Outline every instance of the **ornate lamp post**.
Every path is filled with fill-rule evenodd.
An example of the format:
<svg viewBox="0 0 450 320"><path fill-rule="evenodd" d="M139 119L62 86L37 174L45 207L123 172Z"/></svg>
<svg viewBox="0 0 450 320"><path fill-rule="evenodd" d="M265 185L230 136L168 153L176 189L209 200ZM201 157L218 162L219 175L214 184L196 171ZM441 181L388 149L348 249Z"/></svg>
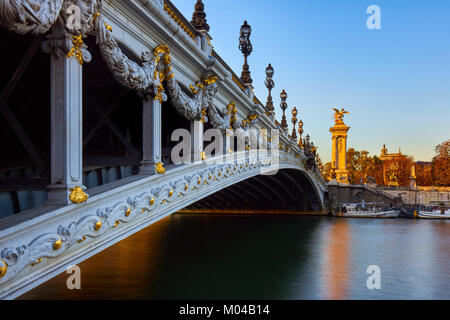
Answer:
<svg viewBox="0 0 450 320"><path fill-rule="evenodd" d="M304 146L305 153L309 153L310 149L310 137L308 133L303 143L303 148Z"/></svg>
<svg viewBox="0 0 450 320"><path fill-rule="evenodd" d="M241 80L246 84L250 84L253 82L250 75L249 67L247 61L247 57L251 54L252 50L252 45L250 41L250 36L252 31L251 26L247 24L247 21L244 21L244 23L241 27L240 31L239 44L239 48L244 56L245 57L245 61L243 66L243 70L241 76Z"/></svg>
<svg viewBox="0 0 450 320"><path fill-rule="evenodd" d="M281 102L280 106L283 112L281 124L281 128L285 131L289 128L288 127L285 114L285 110L286 110L288 106L286 102L287 97L288 97L284 89L280 94Z"/></svg>
<svg viewBox="0 0 450 320"><path fill-rule="evenodd" d="M274 70L270 63L266 69L266 77L265 84L268 89L269 92L266 104L266 108L269 113L269 114L273 115L274 113L274 109L273 102L271 94L271 90L275 87L275 84L273 80Z"/></svg>
<svg viewBox="0 0 450 320"><path fill-rule="evenodd" d="M297 142L296 125L298 119L297 118L298 112L295 106L292 111L292 119L291 119L293 126L293 128L291 136L292 140L295 140L293 141Z"/></svg>
<svg viewBox="0 0 450 320"><path fill-rule="evenodd" d="M299 138L299 147L302 148L303 148L302 135L304 130L303 129L303 121L301 120L300 119L298 128Z"/></svg>

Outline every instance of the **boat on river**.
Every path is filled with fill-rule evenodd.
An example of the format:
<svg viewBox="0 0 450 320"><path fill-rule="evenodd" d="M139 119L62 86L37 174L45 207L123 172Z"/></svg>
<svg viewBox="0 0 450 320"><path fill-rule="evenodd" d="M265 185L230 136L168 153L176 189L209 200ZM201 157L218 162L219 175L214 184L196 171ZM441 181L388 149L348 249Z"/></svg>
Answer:
<svg viewBox="0 0 450 320"><path fill-rule="evenodd" d="M340 217L363 218L394 218L399 217L400 209L385 206L384 203L350 203L344 204L340 207L339 212L334 216Z"/></svg>
<svg viewBox="0 0 450 320"><path fill-rule="evenodd" d="M424 219L440 219L445 220L449 219L450 221L450 212L448 209L444 214L437 212L433 212L419 211L418 216L419 218Z"/></svg>
<svg viewBox="0 0 450 320"><path fill-rule="evenodd" d="M423 205L411 207L406 207L402 208L399 217L406 218L410 218L433 219L450 219L450 207L448 203L438 202L440 203L431 203L430 205L426 206Z"/></svg>
<svg viewBox="0 0 450 320"><path fill-rule="evenodd" d="M450 219L450 209L446 206L434 206L425 210L420 210L418 213L418 217L422 219Z"/></svg>

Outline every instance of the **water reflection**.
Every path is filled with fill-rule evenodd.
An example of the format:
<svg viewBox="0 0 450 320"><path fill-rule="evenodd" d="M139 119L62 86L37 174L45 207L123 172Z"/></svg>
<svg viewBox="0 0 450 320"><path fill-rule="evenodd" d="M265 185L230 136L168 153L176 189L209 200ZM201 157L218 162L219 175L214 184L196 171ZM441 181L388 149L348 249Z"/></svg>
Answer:
<svg viewBox="0 0 450 320"><path fill-rule="evenodd" d="M354 219L292 216L259 216L215 215L173 215L122 241L80 264L82 275L82 290L67 290L66 283L68 275L64 273L26 294L20 299L450 299L450 274L448 270L450 259L450 221ZM381 267L382 290L369 290L366 286L367 275L366 270L369 265L377 265Z"/></svg>
<svg viewBox="0 0 450 320"><path fill-rule="evenodd" d="M334 224L330 224L327 231L325 232L326 236L324 252L324 262L322 265L322 276L321 281L323 282L322 287L324 291L323 295L327 299L335 300L348 298L348 275L351 271L350 256L351 239L350 234L350 225L343 219L339 219Z"/></svg>

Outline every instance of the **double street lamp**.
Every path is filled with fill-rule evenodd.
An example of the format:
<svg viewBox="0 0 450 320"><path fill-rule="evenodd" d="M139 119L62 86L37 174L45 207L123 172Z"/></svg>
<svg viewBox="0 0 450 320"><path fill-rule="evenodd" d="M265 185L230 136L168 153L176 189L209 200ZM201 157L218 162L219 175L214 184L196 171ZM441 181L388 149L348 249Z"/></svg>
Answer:
<svg viewBox="0 0 450 320"><path fill-rule="evenodd" d="M285 112L288 106L286 102L288 96L284 89L280 94L281 102L280 106L283 112L281 124L281 129L282 127L283 131L287 131L288 127L286 119Z"/></svg>
<svg viewBox="0 0 450 320"><path fill-rule="evenodd" d="M275 84L273 80L274 70L270 63L266 69L266 76L265 85L267 88L269 92L269 94L267 99L266 108L269 113L269 114L273 115L274 113L274 109L273 102L271 94L271 90L275 87Z"/></svg>
<svg viewBox="0 0 450 320"><path fill-rule="evenodd" d="M292 119L291 119L293 126L293 128L291 136L292 140L295 140L293 141L297 142L296 125L296 124L298 120L297 118L298 112L296 107L294 107L292 111Z"/></svg>
<svg viewBox="0 0 450 320"><path fill-rule="evenodd" d="M252 80L250 75L249 66L247 62L247 58L252 52L252 45L250 41L250 36L252 31L251 26L247 24L247 21L244 21L244 23L241 27L240 31L239 44L239 48L244 56L245 57L245 61L243 66L243 70L241 76L241 80L246 84L252 84L253 80Z"/></svg>

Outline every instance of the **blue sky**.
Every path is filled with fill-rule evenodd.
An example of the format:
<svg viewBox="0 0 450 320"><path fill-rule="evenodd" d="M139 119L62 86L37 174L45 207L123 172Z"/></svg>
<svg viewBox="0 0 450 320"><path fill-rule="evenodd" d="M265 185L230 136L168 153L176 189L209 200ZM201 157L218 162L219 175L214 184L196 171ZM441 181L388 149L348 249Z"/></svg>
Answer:
<svg viewBox="0 0 450 320"><path fill-rule="evenodd" d="M333 113L330 108L344 106L351 112L344 121L350 126L348 146L378 155L384 142L390 151L397 152L400 146L403 153L414 156L415 161L430 161L434 154L434 146L450 138L450 19L450 0L419 1L409 0L282 0L278 1L264 0L203 0L214 48L239 76L242 69L243 57L238 48L239 29L245 19L253 28L251 38L254 53L248 58L256 96L265 104L268 92L264 85L266 65L271 62L275 70L274 78L276 86L273 92L277 119L281 119L279 92L284 88L288 94L289 118L292 107L296 106L304 123L304 128L318 147L319 153L324 163L331 159L331 135L328 130L333 124ZM366 27L367 7L374 4L381 8L381 30L370 30ZM195 0L171 0L190 21L194 10Z"/></svg>

